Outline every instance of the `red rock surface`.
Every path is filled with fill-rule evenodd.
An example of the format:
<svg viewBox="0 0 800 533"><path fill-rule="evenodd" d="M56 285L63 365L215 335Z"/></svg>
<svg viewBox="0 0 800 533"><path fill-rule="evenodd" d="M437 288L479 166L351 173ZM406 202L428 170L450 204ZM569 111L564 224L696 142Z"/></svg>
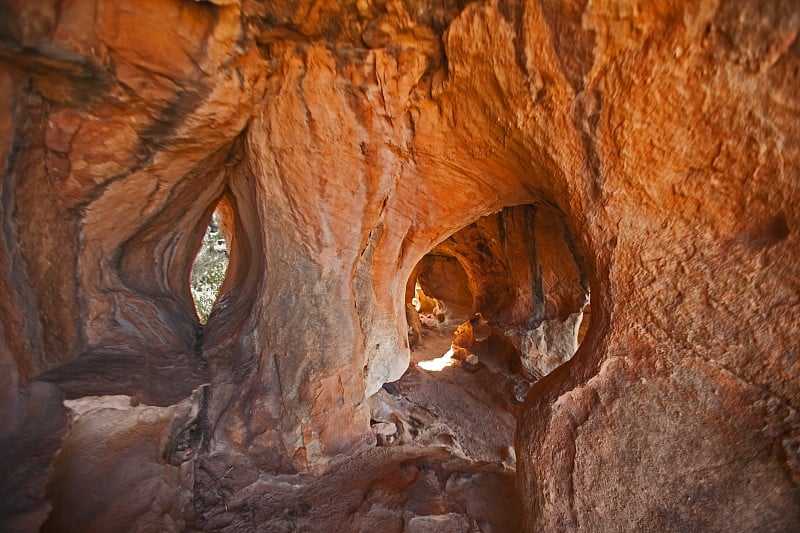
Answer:
<svg viewBox="0 0 800 533"><path fill-rule="evenodd" d="M414 274L426 294L444 301L448 317L460 321L480 311L493 325L494 332L521 351L523 368L533 376L541 377L571 358L577 348L578 330L582 317L582 310L588 299L588 288L583 254L565 222L563 213L552 205L541 204L509 207L495 214L483 217L457 232L435 247L420 263L409 281L414 282Z"/></svg>
<svg viewBox="0 0 800 533"><path fill-rule="evenodd" d="M50 466L69 426L60 399L125 394L156 410L167 434L182 433L168 418L204 382L209 386L180 467L207 464L216 474L189 482L169 474L168 458L148 455L155 434L113 447L116 455L164 475L154 482L175 497L206 494L230 468L233 495L246 499L254 474L330 477L343 457L374 453L368 397L403 374L409 363L404 305L407 282L424 255L469 224L513 205L550 213L533 234L544 290L529 299L530 279L501 278L525 297L512 299L511 315L563 320L583 306L584 275L592 296L592 323L577 355L533 386L517 424L518 485L527 530L793 530L800 521L800 315L798 262L800 210L800 14L794 1L616 3L539 0L515 2L310 1L293 3L97 0L0 4L0 404L0 462L4 467L0 530L35 530L72 482L111 494L126 477L93 475L63 456L52 477ZM222 200L232 259L222 293L205 329L200 329L188 289L189 272L209 215ZM125 509L131 526L198 520L164 504L143 512L143 489L106 509ZM76 425L63 446L91 448L91 432ZM207 514L226 508L225 498L198 498ZM412 527L462 523L453 515ZM245 510L230 515L229 527L247 523ZM495 329L513 325L498 309ZM397 479L396 463L375 470ZM358 475L339 492L365 486ZM530 232L515 236L530 247ZM46 480L59 479L46 497Z"/></svg>

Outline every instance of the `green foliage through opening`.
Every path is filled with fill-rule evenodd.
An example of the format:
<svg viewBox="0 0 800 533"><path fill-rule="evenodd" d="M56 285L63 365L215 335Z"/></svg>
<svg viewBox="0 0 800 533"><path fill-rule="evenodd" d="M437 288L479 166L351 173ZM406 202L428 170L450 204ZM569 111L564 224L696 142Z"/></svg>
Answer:
<svg viewBox="0 0 800 533"><path fill-rule="evenodd" d="M215 213L206 229L202 244L193 264L190 282L191 291L197 313L201 323L205 324L215 302L227 270L229 254L226 242L218 224Z"/></svg>

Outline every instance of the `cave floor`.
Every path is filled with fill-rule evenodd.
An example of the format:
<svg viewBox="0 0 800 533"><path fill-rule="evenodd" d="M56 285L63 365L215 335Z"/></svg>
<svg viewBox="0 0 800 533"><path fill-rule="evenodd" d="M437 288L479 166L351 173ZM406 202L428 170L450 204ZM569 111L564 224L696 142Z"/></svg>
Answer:
<svg viewBox="0 0 800 533"><path fill-rule="evenodd" d="M515 415L520 402L516 400L515 391L524 385L524 381L510 373L492 351L481 350L480 362L475 366L465 363L457 363L437 371L426 371L418 364L441 357L449 348L453 337L451 330L446 328L442 331L427 330L423 338L423 343L412 352L412 359L409 368L400 380L383 389L393 392L397 403L409 414L419 416L429 413L431 425L441 424L446 434L450 434L455 439L454 446L460 446L461 453L474 460L489 462L505 462L512 466L514 453L508 448L513 445L516 420Z"/></svg>
<svg viewBox="0 0 800 533"><path fill-rule="evenodd" d="M370 399L373 427L377 434L378 445L337 461L322 476L263 476L245 489L225 492L224 509L201 513L195 526L202 530L243 531L250 527L260 531L310 531L455 532L470 531L515 532L521 528L521 506L516 490L515 454L513 444L520 389L527 390L524 380L507 369L507 365L484 346L475 348L481 355L479 365L454 365L437 372L424 371L417 363L439 357L450 348L452 328L425 328L421 345L414 350L410 367L400 380L388 384Z"/></svg>

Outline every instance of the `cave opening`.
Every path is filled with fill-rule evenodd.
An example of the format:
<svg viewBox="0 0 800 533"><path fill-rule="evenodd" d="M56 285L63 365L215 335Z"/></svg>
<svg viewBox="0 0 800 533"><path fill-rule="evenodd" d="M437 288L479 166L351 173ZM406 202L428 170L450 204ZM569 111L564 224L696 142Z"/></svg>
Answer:
<svg viewBox="0 0 800 533"><path fill-rule="evenodd" d="M413 351L426 352L423 340L434 333L452 337L451 345L434 359L416 362L421 369L441 371L445 367L464 364L474 366L489 362L532 383L548 374L572 357L585 337L589 325L590 293L586 278L583 256L565 222L562 212L552 204L540 203L509 207L480 219L456 232L436 246L419 261L408 280L405 299L409 344Z"/></svg>
<svg viewBox="0 0 800 533"><path fill-rule="evenodd" d="M498 482L492 491L480 496L506 506L513 518L515 501L516 453L514 442L518 416L534 383L571 359L584 335L588 320L584 320L584 310L590 297L583 257L561 210L553 204L541 203L512 206L480 218L451 234L428 251L417 263L406 280L404 304L411 357L409 367L399 380L386 384L371 400L371 423L379 446L439 446L461 461L459 476L480 463L485 475ZM507 523L508 531L516 526Z"/></svg>
<svg viewBox="0 0 800 533"><path fill-rule="evenodd" d="M222 226L222 214L220 209L215 209L210 217L203 236L201 244L194 259L190 276L190 289L196 313L202 326L206 323L217 300L223 283L226 277L230 258L230 250Z"/></svg>

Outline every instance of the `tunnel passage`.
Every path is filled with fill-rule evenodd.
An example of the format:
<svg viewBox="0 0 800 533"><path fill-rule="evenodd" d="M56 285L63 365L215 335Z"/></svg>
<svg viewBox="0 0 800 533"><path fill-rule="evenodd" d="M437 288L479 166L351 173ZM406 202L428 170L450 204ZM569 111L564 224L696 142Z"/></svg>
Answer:
<svg viewBox="0 0 800 533"><path fill-rule="evenodd" d="M563 213L548 202L509 207L480 219L458 231L435 247L418 263L408 281L406 289L406 306L413 305L420 315L421 323L429 328L453 328L478 313L490 324L491 334L475 345L477 351L503 353L512 369L518 368L533 379L539 379L572 357L585 333L588 323L584 316L584 309L588 310L589 294L583 256L565 223Z"/></svg>
<svg viewBox="0 0 800 533"><path fill-rule="evenodd" d="M466 471L480 463L486 469L482 475L498 484L491 491L475 490L480 498L505 511L505 522L493 515L490 522L504 531L516 531L520 526L519 496L514 487L517 463L514 439L519 414L533 383L572 357L578 347L579 331L588 294L583 258L559 208L543 202L509 207L476 220L443 240L420 259L406 282L404 303L408 323L411 364L400 379L386 384L370 399L371 423L379 447L420 449L434 444L454 458L467 458ZM417 504L415 486L407 490L410 508ZM465 473L449 473L454 478Z"/></svg>
<svg viewBox="0 0 800 533"><path fill-rule="evenodd" d="M436 304L430 312L436 316L438 321L464 321L470 317L474 303L474 299L468 275L458 258L447 255L440 255L432 252L423 257L416 269L418 274L414 284L415 297L419 299L432 298Z"/></svg>

